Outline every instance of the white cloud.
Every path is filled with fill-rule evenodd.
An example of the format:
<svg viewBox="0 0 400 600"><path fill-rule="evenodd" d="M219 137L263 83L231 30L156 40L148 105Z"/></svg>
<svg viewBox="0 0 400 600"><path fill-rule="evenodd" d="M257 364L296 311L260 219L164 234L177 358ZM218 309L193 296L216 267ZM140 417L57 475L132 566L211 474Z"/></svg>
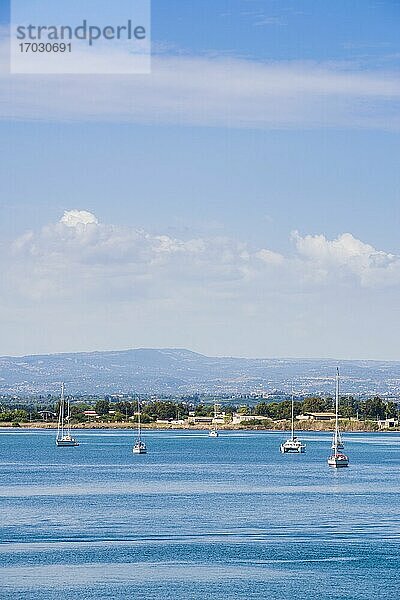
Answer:
<svg viewBox="0 0 400 600"><path fill-rule="evenodd" d="M82 294L96 303L105 299L141 301L144 297L163 300L176 298L178 295L213 298L229 297L238 301L249 295L255 294L259 297L278 290L282 294L310 290L340 284L352 288L392 286L400 284L400 257L374 248L346 232L334 240L328 240L324 235L300 236L296 231L293 236L295 254L285 256L267 248L252 249L246 243L220 237L181 239L162 234L154 234L138 229L101 223L94 214L81 210L66 210L59 222L47 225L40 230L27 232L14 241L3 268L8 274L8 289L12 292L13 302L18 296L46 302L61 298L78 298Z"/></svg>
<svg viewBox="0 0 400 600"><path fill-rule="evenodd" d="M62 223L69 227L76 227L81 225L85 226L89 224L98 224L97 218L91 213L87 211L77 210L68 210L70 211L65 211L63 216L60 221Z"/></svg>
<svg viewBox="0 0 400 600"><path fill-rule="evenodd" d="M39 300L47 300L59 297L70 298L78 291L101 300L103 296L134 300L144 295L163 298L174 295L176 290L190 289L194 286L214 286L217 292L222 283L228 286L247 279L250 256L245 245L222 237L183 240L164 235L155 235L143 230L100 223L94 215L85 211L72 210L65 212L59 222L45 226L39 231L25 233L13 242L8 260L9 285L17 288L19 294Z"/></svg>
<svg viewBox="0 0 400 600"><path fill-rule="evenodd" d="M323 235L309 235L302 237L295 231L293 235L299 257L309 263L314 272L322 278L348 276L352 275L362 286L393 285L400 283L400 257L377 249L357 239L351 233L345 233L330 241Z"/></svg>
<svg viewBox="0 0 400 600"><path fill-rule="evenodd" d="M125 76L37 76L9 75L3 41L2 53L3 62L0 79L0 101L3 119L63 120L70 121L109 121L133 123L153 123L252 128L294 128L335 127L399 129L400 121L395 105L400 97L400 82L397 74L383 71L370 71L343 64L292 61L266 62L222 56L154 55L151 75Z"/></svg>
<svg viewBox="0 0 400 600"><path fill-rule="evenodd" d="M285 260L284 256L278 253L265 249L261 249L254 255L258 258L264 262L268 264L276 265L280 265L284 264Z"/></svg>

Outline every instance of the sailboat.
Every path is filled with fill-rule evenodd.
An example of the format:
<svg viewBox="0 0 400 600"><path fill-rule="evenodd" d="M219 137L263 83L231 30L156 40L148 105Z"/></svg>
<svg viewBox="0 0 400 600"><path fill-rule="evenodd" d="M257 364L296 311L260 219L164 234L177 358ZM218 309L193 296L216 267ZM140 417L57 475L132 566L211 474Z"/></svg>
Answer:
<svg viewBox="0 0 400 600"><path fill-rule="evenodd" d="M294 430L294 398L293 389L292 387L291 404L291 437L280 445L280 451L283 453L304 453L306 449L306 445L301 442L295 435Z"/></svg>
<svg viewBox="0 0 400 600"><path fill-rule="evenodd" d="M340 377L339 373L339 369L337 367L336 382L335 405L335 430L333 435L332 446L332 453L328 460L328 465L335 468L348 467L349 463L349 457L343 453L344 447L343 441L342 441L339 428L339 415L338 417L339 409L339 381Z"/></svg>
<svg viewBox="0 0 400 600"><path fill-rule="evenodd" d="M147 448L145 442L142 440L141 435L141 417L140 404L140 400L138 397L137 404L138 413L137 411L138 419L138 428L137 437L134 443L134 445L132 451L135 454L146 454L147 452Z"/></svg>
<svg viewBox="0 0 400 600"><path fill-rule="evenodd" d="M215 438L219 436L218 429L216 421L217 413L217 405L214 401L214 426L209 432L209 437L211 437Z"/></svg>
<svg viewBox="0 0 400 600"><path fill-rule="evenodd" d="M70 403L69 399L65 402L64 389L64 382L61 385L61 395L59 408L58 425L56 441L56 446L63 447L80 446L77 440L71 436L70 425Z"/></svg>

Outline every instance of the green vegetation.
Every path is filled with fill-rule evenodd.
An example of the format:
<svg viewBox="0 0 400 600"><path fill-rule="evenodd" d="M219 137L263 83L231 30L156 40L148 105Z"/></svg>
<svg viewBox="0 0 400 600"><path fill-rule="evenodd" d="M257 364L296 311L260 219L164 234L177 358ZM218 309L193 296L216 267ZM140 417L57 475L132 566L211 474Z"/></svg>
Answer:
<svg viewBox="0 0 400 600"><path fill-rule="evenodd" d="M15 422L26 422L30 420L29 414L26 410L16 409L14 410L10 410L4 411L0 413L0 422L8 422L13 423L13 427ZM39 415L36 416L39 417Z"/></svg>
<svg viewBox="0 0 400 600"><path fill-rule="evenodd" d="M339 404L339 413L342 418L357 418L361 420L370 420L375 421L378 419L395 418L399 418L399 411L395 403L391 402L385 402L381 398L376 397L362 401L349 397L341 397ZM288 401L267 403L263 402L256 405L250 414L260 415L269 417L273 420L287 419L291 419L291 402L287 400ZM330 412L334 411L334 403L332 398L309 397L302 401L298 401L294 403L294 412L295 416L307 413Z"/></svg>
<svg viewBox="0 0 400 600"><path fill-rule="evenodd" d="M106 415L109 413L110 407L110 402L107 400L100 400L96 402L95 406L95 410L97 414L101 416Z"/></svg>
<svg viewBox="0 0 400 600"><path fill-rule="evenodd" d="M284 400L286 401L279 402L267 403L263 402L256 405L254 409L253 413L258 416L263 416L271 418L272 420L291 419L291 400ZM302 407L303 403L295 402L294 407L294 412L295 416L302 413L303 411Z"/></svg>
<svg viewBox="0 0 400 600"><path fill-rule="evenodd" d="M160 399L141 398L141 419L144 424L159 421L186 420L190 414L195 417L212 417L214 413L214 400L221 402L221 411L225 413L227 422L233 413L253 416L252 421L246 421L248 426L266 426L265 416L275 422L291 419L291 403L290 399L270 402L263 400L255 404L243 404L243 399L238 396L239 404L228 404L227 400L222 399L190 397L190 400L183 397L178 400L168 397ZM121 399L110 396L100 398L90 398L86 401L71 399L71 424L77 424L96 421L102 423L137 422L137 398ZM357 419L371 423L378 419L399 418L399 410L395 402L387 402L377 396L364 400L360 400L350 396L343 396L340 400L340 416L344 419ZM46 405L42 404L39 410L37 405L25 403L12 406L11 402L6 406L0 407L0 422L4 424L23 424L31 421L56 422L60 399L48 398ZM308 397L301 401L294 401L294 416L307 413L333 412L333 398ZM90 411L96 414L84 414Z"/></svg>

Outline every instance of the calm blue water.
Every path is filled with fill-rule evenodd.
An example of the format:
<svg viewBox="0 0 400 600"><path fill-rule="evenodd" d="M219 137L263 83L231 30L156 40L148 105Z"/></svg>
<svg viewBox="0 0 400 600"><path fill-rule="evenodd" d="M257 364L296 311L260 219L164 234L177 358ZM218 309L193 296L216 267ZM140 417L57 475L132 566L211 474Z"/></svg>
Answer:
<svg viewBox="0 0 400 600"><path fill-rule="evenodd" d="M52 431L0 430L0 598L47 600L63 598L96 599L102 598L175 599L283 599L295 597L299 600L397 598L400 530L400 434L347 434L344 441L352 462L348 470L334 471L325 465L331 441L328 434L305 434L307 454L282 456L277 449L285 434L266 432L225 432L216 440L198 432L148 432L146 438L150 454L139 456L131 455L132 433L121 431L79 431L80 448L56 448Z"/></svg>

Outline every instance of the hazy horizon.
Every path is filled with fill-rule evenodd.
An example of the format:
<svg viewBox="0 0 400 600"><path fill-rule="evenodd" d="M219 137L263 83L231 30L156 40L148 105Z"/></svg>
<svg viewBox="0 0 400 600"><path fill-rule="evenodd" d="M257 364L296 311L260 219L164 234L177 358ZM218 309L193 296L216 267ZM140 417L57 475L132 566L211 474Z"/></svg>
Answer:
<svg viewBox="0 0 400 600"><path fill-rule="evenodd" d="M328 361L337 362L339 367L341 362L400 362L400 360L389 360L377 358L372 358L366 359L354 357L320 356L276 356L268 355L262 356L256 355L208 354L190 348L180 347L152 347L141 346L139 347L113 348L106 349L84 350L34 353L30 354L0 355L0 358L18 358L78 354L111 353L122 353L132 351L144 350L159 351L179 351L192 353L209 358L225 358L257 360L278 360L301 361Z"/></svg>

